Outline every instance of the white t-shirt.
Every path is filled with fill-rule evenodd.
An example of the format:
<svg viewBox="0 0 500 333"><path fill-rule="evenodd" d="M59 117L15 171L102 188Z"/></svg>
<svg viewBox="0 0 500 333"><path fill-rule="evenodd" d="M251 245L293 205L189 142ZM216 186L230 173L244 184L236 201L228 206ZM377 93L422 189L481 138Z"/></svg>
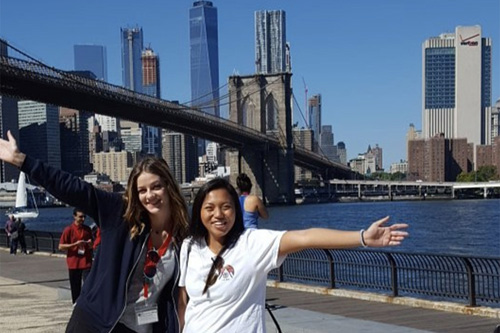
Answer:
<svg viewBox="0 0 500 333"><path fill-rule="evenodd" d="M223 254L224 264L216 282L202 295L208 273L216 256L208 247L204 239L200 243L189 238L183 241L180 257L180 266L181 272L179 286L186 288L189 299L185 314L185 324L183 332L207 333L232 332L265 332L265 321L264 316L267 273L271 270L280 266L284 260L286 256L278 257L281 238L286 231L279 231L247 229L240 237L235 246ZM187 257L190 244L189 261Z"/></svg>

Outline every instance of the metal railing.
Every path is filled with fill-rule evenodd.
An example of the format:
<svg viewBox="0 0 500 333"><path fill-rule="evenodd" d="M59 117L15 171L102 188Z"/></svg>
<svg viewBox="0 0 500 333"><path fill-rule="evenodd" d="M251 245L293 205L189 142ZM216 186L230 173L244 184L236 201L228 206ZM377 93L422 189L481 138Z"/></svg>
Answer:
<svg viewBox="0 0 500 333"><path fill-rule="evenodd" d="M324 250L310 249L290 254L279 268L270 272L268 278L283 282L294 282L322 286L333 289L339 288L369 291L386 294L394 297L401 296L410 296L433 300L443 300L467 303L470 307L479 305L500 307L500 258L492 257L474 257L377 251L371 250ZM28 250L54 253L59 252L58 247L61 232L52 232L32 231L26 230L25 235ZM0 228L0 246L5 247L9 246L7 236L4 230Z"/></svg>
<svg viewBox="0 0 500 333"><path fill-rule="evenodd" d="M334 288L343 288L378 292L387 294L394 297L401 296L409 296L435 300L443 300L459 302L465 302L470 306L486 305L491 306L500 306L500 258L486 257L474 257L407 253L366 250L305 250L289 255L280 268L270 271L269 278L282 282L293 282L304 283Z"/></svg>
<svg viewBox="0 0 500 333"><path fill-rule="evenodd" d="M28 251L39 251L44 252L59 253L58 247L60 238L62 233L60 232L56 232L36 231L26 230L24 234ZM0 229L0 247L9 247L10 245L6 232L2 229ZM18 250L20 246L18 243Z"/></svg>

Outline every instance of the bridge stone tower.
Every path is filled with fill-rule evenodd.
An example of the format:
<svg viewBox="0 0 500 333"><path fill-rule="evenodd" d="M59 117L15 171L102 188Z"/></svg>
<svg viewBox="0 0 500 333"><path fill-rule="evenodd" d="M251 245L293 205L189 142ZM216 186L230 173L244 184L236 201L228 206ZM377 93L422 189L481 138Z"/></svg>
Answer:
<svg viewBox="0 0 500 333"><path fill-rule="evenodd" d="M249 127L269 136L273 136L279 140L281 146L277 149L272 149L267 146L257 146L245 145L239 149L229 149L227 155L231 171L230 180L235 185L238 173L246 173L252 181L254 193L263 197L267 203L275 204L279 203L294 204L294 159L292 130L291 93L291 73L279 73L277 74L259 74L248 76L231 76L228 80L230 100L229 114L230 120L236 122L241 125Z"/></svg>

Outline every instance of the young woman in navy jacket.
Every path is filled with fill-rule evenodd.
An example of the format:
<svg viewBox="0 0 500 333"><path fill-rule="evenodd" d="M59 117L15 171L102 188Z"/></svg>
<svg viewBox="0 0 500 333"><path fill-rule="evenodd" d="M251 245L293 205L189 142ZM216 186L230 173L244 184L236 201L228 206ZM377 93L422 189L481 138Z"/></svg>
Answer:
<svg viewBox="0 0 500 333"><path fill-rule="evenodd" d="M130 174L125 194L121 195L98 190L90 184L66 172L54 168L19 151L16 141L9 131L6 140L0 139L0 159L16 166L58 199L72 206L80 208L96 222L101 229L101 245L91 271L83 286L81 294L76 303L66 332L179 332L179 326L177 308L179 269L178 250L188 229L188 215L186 203L177 184L164 160L149 157L137 163Z"/></svg>

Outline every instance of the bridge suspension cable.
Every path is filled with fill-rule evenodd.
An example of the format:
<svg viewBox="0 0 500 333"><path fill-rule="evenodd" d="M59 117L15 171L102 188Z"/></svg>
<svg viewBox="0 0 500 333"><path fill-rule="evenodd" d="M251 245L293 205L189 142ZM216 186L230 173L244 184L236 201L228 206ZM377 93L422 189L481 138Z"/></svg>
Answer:
<svg viewBox="0 0 500 333"><path fill-rule="evenodd" d="M211 100L199 105L194 106L190 107L193 108L201 110L213 107L214 103L223 101L229 98L230 94L231 93L228 93L221 96L220 95L218 99L215 99ZM247 94L242 98L237 99L236 102L240 102L243 99L253 95L259 93L271 85L276 83L280 81L280 78L268 83L264 86L251 92ZM229 100L228 102L220 103L219 106L225 106L230 104Z"/></svg>

